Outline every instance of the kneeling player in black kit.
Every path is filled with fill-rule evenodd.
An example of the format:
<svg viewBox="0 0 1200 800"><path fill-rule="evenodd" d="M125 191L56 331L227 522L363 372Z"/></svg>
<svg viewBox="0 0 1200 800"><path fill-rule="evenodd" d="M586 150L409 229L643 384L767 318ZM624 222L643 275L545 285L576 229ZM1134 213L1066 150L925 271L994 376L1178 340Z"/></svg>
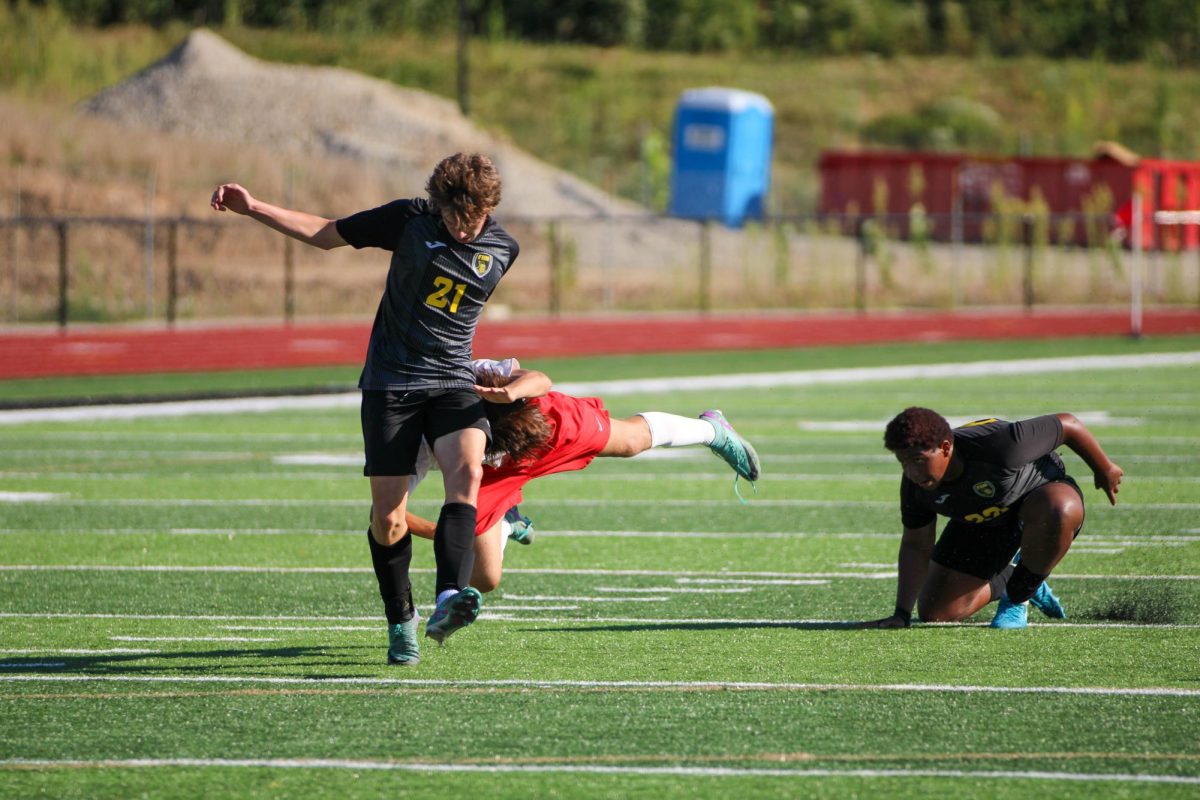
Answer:
<svg viewBox="0 0 1200 800"><path fill-rule="evenodd" d="M901 514L904 529L900 548L895 612L887 618L863 623L862 627L887 628L908 627L915 602L921 621L956 621L965 619L993 600L1001 601L991 627L1025 628L1029 602L1051 617L1066 617L1061 605L1044 581L1084 526L1083 493L1054 450L1065 444L1093 470L1095 487L1104 491L1114 506L1123 470L1111 461L1086 427L1072 414L1054 414L1016 422L985 418L952 430L945 418L926 408L910 407L893 419L886 428L884 443L902 465ZM940 514L950 518L935 546L936 518Z"/></svg>

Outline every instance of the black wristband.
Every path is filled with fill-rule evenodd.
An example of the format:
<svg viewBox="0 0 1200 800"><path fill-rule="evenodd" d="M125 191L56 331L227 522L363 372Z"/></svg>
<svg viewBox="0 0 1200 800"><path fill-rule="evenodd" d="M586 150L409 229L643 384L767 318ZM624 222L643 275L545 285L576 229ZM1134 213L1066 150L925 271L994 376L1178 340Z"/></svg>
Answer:
<svg viewBox="0 0 1200 800"><path fill-rule="evenodd" d="M906 625L911 625L912 615L911 610L907 610L899 606L896 606L894 612L894 616L901 618Z"/></svg>

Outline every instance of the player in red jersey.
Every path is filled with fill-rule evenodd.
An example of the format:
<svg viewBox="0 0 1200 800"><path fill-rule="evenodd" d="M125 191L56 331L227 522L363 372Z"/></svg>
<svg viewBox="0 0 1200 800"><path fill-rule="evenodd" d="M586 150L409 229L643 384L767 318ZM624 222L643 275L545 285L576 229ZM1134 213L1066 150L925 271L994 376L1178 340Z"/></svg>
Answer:
<svg viewBox="0 0 1200 800"><path fill-rule="evenodd" d="M631 457L655 447L705 445L732 467L739 477L753 482L759 478L760 463L754 448L737 433L719 410L707 410L696 419L662 412L646 412L624 419L612 419L600 398L583 398L552 391L550 378L540 371L521 368L514 358L502 362L476 361L477 391L485 401L493 436L479 491L474 567L470 584L484 593L495 589L501 581L503 549L507 541L505 514L522 501L522 489L529 481L542 476L586 468L596 457ZM424 538L433 538L435 523L407 512L408 531Z"/></svg>

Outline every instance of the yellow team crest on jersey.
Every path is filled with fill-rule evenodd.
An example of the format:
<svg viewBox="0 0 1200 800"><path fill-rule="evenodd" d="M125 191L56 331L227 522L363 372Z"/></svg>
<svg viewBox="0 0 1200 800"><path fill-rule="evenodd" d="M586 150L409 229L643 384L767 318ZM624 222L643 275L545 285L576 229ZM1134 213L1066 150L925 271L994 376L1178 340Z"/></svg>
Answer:
<svg viewBox="0 0 1200 800"><path fill-rule="evenodd" d="M471 265L476 274L481 277L487 274L491 267L493 262L493 257L487 253L476 253L472 259Z"/></svg>
<svg viewBox="0 0 1200 800"><path fill-rule="evenodd" d="M996 493L996 487L991 481L982 481L975 484L972 488L975 494L981 497L988 498L994 497Z"/></svg>

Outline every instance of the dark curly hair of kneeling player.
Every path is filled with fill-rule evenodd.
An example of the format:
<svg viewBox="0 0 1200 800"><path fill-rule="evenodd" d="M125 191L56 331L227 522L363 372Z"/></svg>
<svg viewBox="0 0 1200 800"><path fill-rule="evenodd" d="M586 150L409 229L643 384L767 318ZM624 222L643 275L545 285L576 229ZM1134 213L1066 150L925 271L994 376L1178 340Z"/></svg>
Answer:
<svg viewBox="0 0 1200 800"><path fill-rule="evenodd" d="M939 414L927 408L913 406L906 409L891 420L886 427L884 438L885 448L892 452L897 452L915 447L923 451L937 448L944 441L952 441L952 432L949 423Z"/></svg>

